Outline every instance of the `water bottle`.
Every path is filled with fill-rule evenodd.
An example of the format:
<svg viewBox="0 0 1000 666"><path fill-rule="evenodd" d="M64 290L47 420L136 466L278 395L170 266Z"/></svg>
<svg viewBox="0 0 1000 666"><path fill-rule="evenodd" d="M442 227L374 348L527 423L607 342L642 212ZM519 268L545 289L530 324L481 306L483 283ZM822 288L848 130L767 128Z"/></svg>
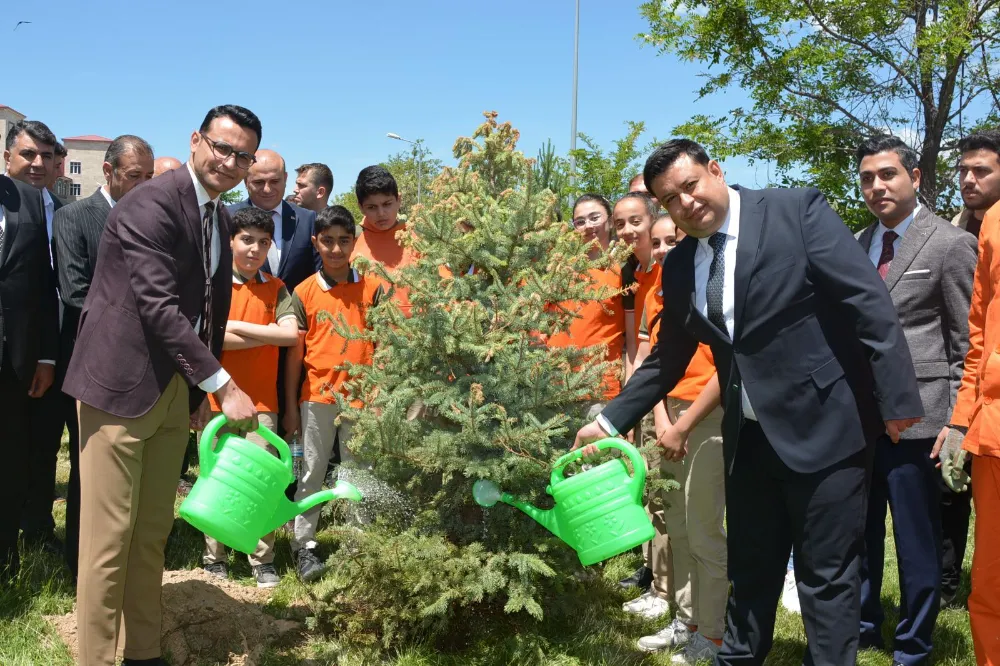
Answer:
<svg viewBox="0 0 1000 666"><path fill-rule="evenodd" d="M299 436L298 435L294 435L291 441L290 451L291 451L293 466L293 473L296 481L301 480L303 467L304 451L303 445Z"/></svg>

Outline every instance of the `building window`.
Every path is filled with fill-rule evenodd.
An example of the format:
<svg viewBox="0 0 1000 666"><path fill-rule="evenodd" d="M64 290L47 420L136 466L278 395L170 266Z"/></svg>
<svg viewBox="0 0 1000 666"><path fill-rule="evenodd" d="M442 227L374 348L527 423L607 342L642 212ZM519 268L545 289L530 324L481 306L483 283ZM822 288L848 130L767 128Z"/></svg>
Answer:
<svg viewBox="0 0 1000 666"><path fill-rule="evenodd" d="M73 183L71 186L71 196L81 196L81 184L77 183Z"/></svg>
<svg viewBox="0 0 1000 666"><path fill-rule="evenodd" d="M77 175L81 174L81 162L75 161L71 161L69 166L70 168L69 170L71 175L75 174Z"/></svg>

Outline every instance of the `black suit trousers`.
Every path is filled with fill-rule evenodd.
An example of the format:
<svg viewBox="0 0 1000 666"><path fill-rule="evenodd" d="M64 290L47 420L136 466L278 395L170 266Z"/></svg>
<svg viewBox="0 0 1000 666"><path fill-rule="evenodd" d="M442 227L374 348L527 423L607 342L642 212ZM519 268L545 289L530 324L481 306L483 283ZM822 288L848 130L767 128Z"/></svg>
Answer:
<svg viewBox="0 0 1000 666"><path fill-rule="evenodd" d="M3 421L4 432L0 444L5 466L9 472L0 487L0 571L0 584L9 576L15 573L19 565L18 548L18 539L20 520L25 493L28 486L29 445L29 399L27 389L17 376L10 363L10 356L5 347L0 372L0 402L3 406L5 417Z"/></svg>
<svg viewBox="0 0 1000 666"><path fill-rule="evenodd" d="M28 485L21 520L21 528L29 540L52 535L55 525L52 513L55 494L57 459L65 422L64 411L62 407L64 394L54 386L49 388L42 397L29 399L29 442L30 458L28 468Z"/></svg>
<svg viewBox="0 0 1000 666"><path fill-rule="evenodd" d="M726 479L728 566L732 587L727 610L727 627L723 646L715 663L722 665L762 664L772 645L775 617L786 571L789 550L794 547L794 563L802 615L808 643L804 666L836 665L855 666L860 618L860 570L866 510L866 472L871 463L868 448L815 473L794 473L779 457L756 422L747 420L741 428L734 464Z"/></svg>

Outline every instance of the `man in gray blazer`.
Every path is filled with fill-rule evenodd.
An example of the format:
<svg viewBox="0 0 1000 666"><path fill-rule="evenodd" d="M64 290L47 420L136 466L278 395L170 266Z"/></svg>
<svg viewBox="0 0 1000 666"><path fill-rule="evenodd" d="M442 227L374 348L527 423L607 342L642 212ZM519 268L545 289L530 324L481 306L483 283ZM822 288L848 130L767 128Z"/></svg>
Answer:
<svg viewBox="0 0 1000 666"><path fill-rule="evenodd" d="M968 315L977 255L975 237L945 221L917 202L920 177L917 154L897 137L882 136L866 140L856 151L861 188L867 207L879 220L859 233L857 238L884 280L900 320L912 357L925 414L923 421L904 432L896 445L886 435L876 443L866 525L866 552L862 567L862 605L860 647L882 648L881 627L884 617L881 601L886 509L891 505L902 601L895 636L894 663L909 666L926 663L932 647L931 638L940 603L941 553L940 481L931 453L937 433L948 423L961 380L968 343Z"/></svg>

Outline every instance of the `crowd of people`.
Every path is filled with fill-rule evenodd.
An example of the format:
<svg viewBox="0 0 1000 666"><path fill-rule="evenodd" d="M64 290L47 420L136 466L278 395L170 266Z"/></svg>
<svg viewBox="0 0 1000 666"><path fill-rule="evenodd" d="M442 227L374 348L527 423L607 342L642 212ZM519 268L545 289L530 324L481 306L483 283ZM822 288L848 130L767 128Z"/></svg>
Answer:
<svg viewBox="0 0 1000 666"><path fill-rule="evenodd" d="M1000 449L991 403L1000 396L987 366L998 335L991 242L1000 232L1000 133L986 130L961 140L958 173L964 209L949 223L921 202L918 154L895 136L860 140L856 158L859 186L874 222L854 237L816 189L755 190L727 184L722 168L698 144L679 138L656 149L619 201L587 193L574 202L570 226L584 236L595 260L617 241L633 247L626 265L590 270L589 280L616 293L607 300L565 304L576 316L566 331L545 341L552 347L603 345L611 362L575 447L609 435L657 446L651 460L682 487L649 507L657 536L643 549L644 564L621 585L643 589L623 610L665 623L662 631L638 639L640 651L671 650L673 662L762 663L770 647L779 599L803 617L812 664L853 664L858 647L882 649L882 595L886 511L891 511L902 595L892 659L905 666L928 663L938 610L957 603L973 495L978 506L970 614L977 662L1000 664L1000 573L990 566L999 553ZM358 255L397 269L413 258L401 242L400 193L393 175L378 165L360 171L354 189L363 220L329 201L334 176L324 163L303 164L286 201L287 169L279 153L261 148L262 123L248 108L214 107L191 135L187 162L160 156L138 135L117 136L104 155L104 186L65 207L51 191L66 152L43 122L22 120L7 132L0 189L0 329L3 333L0 397L8 406L9 465L20 471L0 491L9 509L0 520L0 586L19 573L18 539L63 557L76 582L80 664L110 666L122 648L126 664L160 664L160 587L177 486L190 430L200 431L215 413L262 448L257 423L303 443L303 466L294 490L297 500L321 488L331 460L350 461L351 424L338 413L348 363L366 363L373 352L368 342L343 339L334 321L364 329L367 310L390 297L409 313L406 291L351 267ZM326 568L316 540L318 508L295 518L291 541L298 576L315 581ZM64 542L56 538L52 514L58 449L64 428L69 432L70 469ZM276 586L273 533L248 555L258 586ZM202 566L215 577L228 577L226 547L206 535ZM249 198L225 207L219 197L243 182Z"/></svg>

